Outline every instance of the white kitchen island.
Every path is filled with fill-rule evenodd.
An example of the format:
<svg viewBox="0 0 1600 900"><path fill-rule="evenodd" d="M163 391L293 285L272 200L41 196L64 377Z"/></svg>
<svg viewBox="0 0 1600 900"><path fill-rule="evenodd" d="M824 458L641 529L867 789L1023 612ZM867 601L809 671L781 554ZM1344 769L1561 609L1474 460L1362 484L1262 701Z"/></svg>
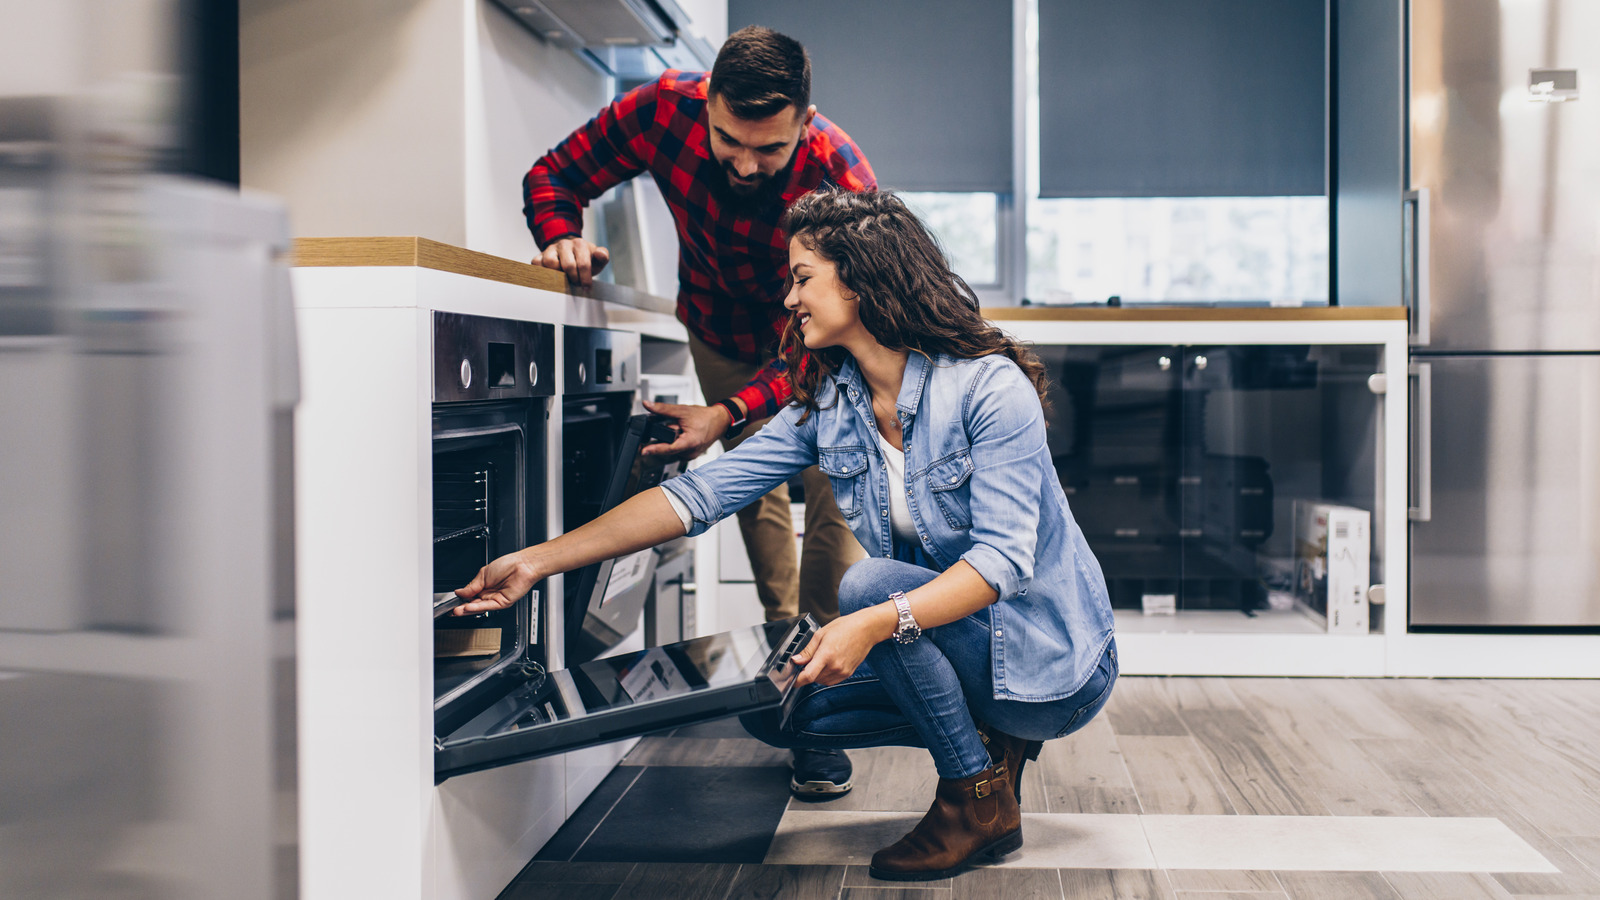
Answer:
<svg viewBox="0 0 1600 900"><path fill-rule="evenodd" d="M646 370L682 375L688 364L685 330L673 315L673 302L607 284L572 289L558 273L421 239L408 237L297 240L294 278L304 397L296 422L302 896L309 899L362 897L487 899L496 896L609 772L633 742L625 742L459 776L434 784L431 463L432 315L435 311L637 332L646 337ZM561 415L556 405L546 431L546 532L558 535L562 526ZM562 634L561 603L546 603L542 634ZM561 665L557 640L546 658L551 668ZM555 371L564 372L561 340L556 340ZM550 595L562 596L561 578L548 581Z"/></svg>

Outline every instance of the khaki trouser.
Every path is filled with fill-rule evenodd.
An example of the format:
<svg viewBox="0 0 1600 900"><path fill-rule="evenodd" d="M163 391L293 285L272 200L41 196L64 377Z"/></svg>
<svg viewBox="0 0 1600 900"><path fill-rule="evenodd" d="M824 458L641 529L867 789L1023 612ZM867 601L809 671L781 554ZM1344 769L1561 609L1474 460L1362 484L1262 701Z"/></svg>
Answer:
<svg viewBox="0 0 1600 900"><path fill-rule="evenodd" d="M805 493L805 522L801 556L797 572L788 484L782 484L736 514L753 570L758 597L763 606L767 622L808 612L823 624L838 616L838 587L845 571L866 555L838 511L829 479L814 465L801 472ZM708 403L730 397L749 382L761 367L725 357L691 334L689 345L702 391ZM767 418L749 424L737 437L722 442L725 450L730 450L767 423Z"/></svg>

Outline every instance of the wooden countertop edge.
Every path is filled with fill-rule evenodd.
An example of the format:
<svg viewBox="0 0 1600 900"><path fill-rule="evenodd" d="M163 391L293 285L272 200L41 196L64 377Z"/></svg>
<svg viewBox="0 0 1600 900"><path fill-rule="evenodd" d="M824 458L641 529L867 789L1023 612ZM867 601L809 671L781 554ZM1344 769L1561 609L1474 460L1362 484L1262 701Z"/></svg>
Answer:
<svg viewBox="0 0 1600 900"><path fill-rule="evenodd" d="M986 307L981 311L987 319L998 321L1071 321L1094 322L1183 321L1374 321L1407 320L1407 310L1403 307L1256 307L1221 308L1198 307L1120 308L1097 307L1077 308L1043 307Z"/></svg>
<svg viewBox="0 0 1600 900"><path fill-rule="evenodd" d="M675 314L675 302L621 286L598 282L588 289L572 285L557 271L413 236L385 237L310 237L294 239L293 265L303 267L422 267L526 287L619 303L648 311ZM1406 320L1408 311L1403 307L1247 307L1226 308L1182 307L1139 308L1135 307L986 307L981 312L990 320L1015 322L1038 321L1126 322L1153 321L1371 321Z"/></svg>
<svg viewBox="0 0 1600 900"><path fill-rule="evenodd" d="M293 265L299 267L420 267L531 288L607 301L649 311L675 315L675 302L623 286L599 282L588 288L572 285L557 271L415 236L372 237L307 237L294 239Z"/></svg>

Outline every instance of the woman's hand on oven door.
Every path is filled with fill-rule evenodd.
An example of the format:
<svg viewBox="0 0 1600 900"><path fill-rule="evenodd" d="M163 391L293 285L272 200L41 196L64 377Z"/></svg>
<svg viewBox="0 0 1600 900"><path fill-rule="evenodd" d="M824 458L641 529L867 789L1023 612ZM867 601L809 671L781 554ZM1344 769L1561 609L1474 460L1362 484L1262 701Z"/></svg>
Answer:
<svg viewBox="0 0 1600 900"><path fill-rule="evenodd" d="M469 584L455 591L456 595L469 601L453 610L452 615L469 615L507 608L513 605L530 591L542 576L524 550L496 558L481 570Z"/></svg>
<svg viewBox="0 0 1600 900"><path fill-rule="evenodd" d="M792 661L803 667L796 681L797 687L812 683L831 685L839 683L852 675L876 644L885 639L885 634L892 634L893 620L885 618L884 610L878 607L870 607L837 619L820 629L802 650L793 655Z"/></svg>
<svg viewBox="0 0 1600 900"><path fill-rule="evenodd" d="M726 433L729 426L729 413L720 406L712 407L642 401L645 408L656 415L674 419L678 435L671 444L661 443L651 444L640 450L643 455L660 455L693 459Z"/></svg>

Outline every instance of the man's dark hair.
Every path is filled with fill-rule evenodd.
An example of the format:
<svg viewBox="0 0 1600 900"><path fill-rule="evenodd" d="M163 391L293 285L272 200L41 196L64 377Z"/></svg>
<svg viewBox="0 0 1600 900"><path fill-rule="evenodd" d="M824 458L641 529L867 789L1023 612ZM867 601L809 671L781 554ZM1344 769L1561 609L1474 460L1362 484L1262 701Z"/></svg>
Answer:
<svg viewBox="0 0 1600 900"><path fill-rule="evenodd" d="M765 27L752 25L741 29L728 37L718 54L710 76L708 95L721 97L734 115L742 119L762 119L772 116L791 104L802 114L810 105L811 61L802 45L794 39Z"/></svg>

